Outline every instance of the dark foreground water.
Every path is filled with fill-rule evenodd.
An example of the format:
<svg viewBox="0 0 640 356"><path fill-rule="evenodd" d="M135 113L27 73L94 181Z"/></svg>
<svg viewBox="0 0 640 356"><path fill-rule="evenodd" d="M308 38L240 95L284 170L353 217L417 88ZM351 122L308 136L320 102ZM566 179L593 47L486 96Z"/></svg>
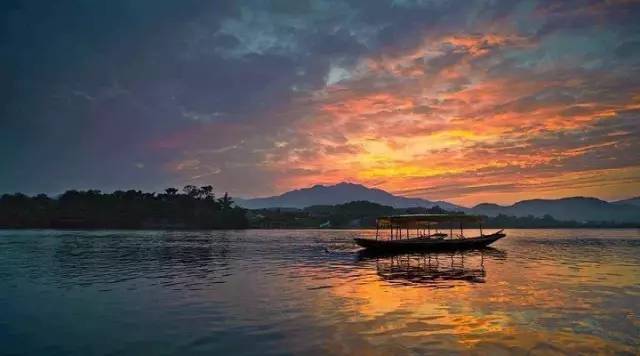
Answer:
<svg viewBox="0 0 640 356"><path fill-rule="evenodd" d="M640 232L636 230L507 230L508 237L494 244L494 249L473 252L399 256L374 258L359 254L351 238L372 233L367 231L252 230L219 232L97 231L0 231L0 354L65 355L220 354L420 354L424 353L557 354L638 354L640 349Z"/></svg>

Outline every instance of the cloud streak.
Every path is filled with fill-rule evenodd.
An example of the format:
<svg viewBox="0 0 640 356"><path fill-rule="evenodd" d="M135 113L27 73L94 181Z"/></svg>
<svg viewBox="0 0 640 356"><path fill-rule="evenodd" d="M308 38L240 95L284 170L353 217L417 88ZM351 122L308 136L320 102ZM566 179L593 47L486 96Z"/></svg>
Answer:
<svg viewBox="0 0 640 356"><path fill-rule="evenodd" d="M611 200L636 194L640 189L638 177L640 120L640 28L635 19L640 12L637 2L562 3L542 1L479 1L459 6L437 1L302 1L236 2L209 4L188 1L178 8L170 2L115 2L105 9L71 7L53 10L18 2L4 10L6 44L0 49L8 59L0 150L2 169L10 173L0 177L0 190L58 191L71 186L113 188L132 185L154 190L173 184L210 184L238 195L265 195L314 184L351 180L399 193L471 205L484 200L506 203L535 196L594 195ZM104 30L66 37L72 20L101 23ZM77 48L63 56L53 49L71 43ZM33 29L26 29L20 23L41 19ZM46 183L36 178L43 171L52 177ZM171 32L160 28L171 23Z"/></svg>

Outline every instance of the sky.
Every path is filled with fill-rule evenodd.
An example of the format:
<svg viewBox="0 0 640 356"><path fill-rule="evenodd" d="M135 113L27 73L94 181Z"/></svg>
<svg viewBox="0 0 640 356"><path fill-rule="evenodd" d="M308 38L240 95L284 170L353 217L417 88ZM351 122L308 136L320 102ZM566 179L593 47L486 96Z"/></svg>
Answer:
<svg viewBox="0 0 640 356"><path fill-rule="evenodd" d="M470 205L482 202L511 203L524 199L592 195L609 201L640 195L640 23L640 4L636 1L445 1L441 0L347 1L311 0L270 1L120 0L104 1L82 0L38 1L5 0L0 3L0 192L56 193L71 189L140 189L158 192L169 186L213 185L215 190L243 197L266 196L308 186L346 181L380 188L396 194Z"/></svg>

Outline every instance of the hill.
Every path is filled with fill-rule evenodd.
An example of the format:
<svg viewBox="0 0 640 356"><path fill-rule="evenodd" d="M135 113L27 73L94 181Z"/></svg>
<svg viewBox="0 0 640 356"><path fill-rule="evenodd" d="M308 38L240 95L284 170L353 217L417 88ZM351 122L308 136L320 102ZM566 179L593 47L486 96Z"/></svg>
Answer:
<svg viewBox="0 0 640 356"><path fill-rule="evenodd" d="M311 206L303 209L285 208L281 209L276 208L253 210L249 211L250 226L256 228L374 228L376 224L376 218L381 216L403 214L446 214L447 212L438 208L415 208L395 209L391 207L364 201L355 201L350 203L335 205L323 205ZM517 217L498 214L493 217L484 218L483 226L487 228L571 228L638 227L640 223L593 222L559 221L548 215L540 217L529 216ZM449 225L445 224L439 227L446 229ZM473 229L477 226L466 226Z"/></svg>
<svg viewBox="0 0 640 356"><path fill-rule="evenodd" d="M437 205L446 210L462 210L465 208L443 201L433 201L417 198L410 198L394 195L383 190L375 188L369 188L360 184L346 183L339 183L339 184L327 186L321 185L316 185L312 187L295 190L276 196L250 199L236 199L236 202L239 206L250 209L261 209L274 207L293 208L303 208L315 205L334 205L343 204L354 201L367 201L396 208L404 208L419 207L430 208Z"/></svg>
<svg viewBox="0 0 640 356"><path fill-rule="evenodd" d="M629 199L621 200L613 202L615 204L631 205L640 207L640 196L638 197L631 198Z"/></svg>
<svg viewBox="0 0 640 356"><path fill-rule="evenodd" d="M468 211L472 213L492 216L496 216L500 214L519 217L529 216L542 217L545 215L549 215L558 220L593 221L640 222L640 206L635 206L627 204L610 203L596 198L584 197L569 197L571 198L553 199L538 199L521 201L509 206L485 203L477 205Z"/></svg>

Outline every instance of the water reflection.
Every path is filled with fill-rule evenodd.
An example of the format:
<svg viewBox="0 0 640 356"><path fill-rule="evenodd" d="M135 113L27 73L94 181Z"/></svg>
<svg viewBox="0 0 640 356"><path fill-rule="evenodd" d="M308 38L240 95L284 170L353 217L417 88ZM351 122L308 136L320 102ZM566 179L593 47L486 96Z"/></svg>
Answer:
<svg viewBox="0 0 640 356"><path fill-rule="evenodd" d="M636 353L640 344L640 235L634 230L514 230L491 248L473 251L384 255L358 251L352 237L376 233L369 231L293 230L182 232L93 231L89 232L25 231L0 233L0 331L0 345L10 352L30 354L190 354L295 354L314 353L337 354L516 354L556 352L570 354L607 353Z"/></svg>
<svg viewBox="0 0 640 356"><path fill-rule="evenodd" d="M471 283L485 283L487 272L485 266L485 259L506 259L506 252L493 248L485 248L480 250L466 251L442 252L398 253L388 253L384 254L363 250L358 253L358 260L363 261L375 261L375 266L378 275L384 280L393 282L423 284L436 287L447 287L446 281L463 281Z"/></svg>

